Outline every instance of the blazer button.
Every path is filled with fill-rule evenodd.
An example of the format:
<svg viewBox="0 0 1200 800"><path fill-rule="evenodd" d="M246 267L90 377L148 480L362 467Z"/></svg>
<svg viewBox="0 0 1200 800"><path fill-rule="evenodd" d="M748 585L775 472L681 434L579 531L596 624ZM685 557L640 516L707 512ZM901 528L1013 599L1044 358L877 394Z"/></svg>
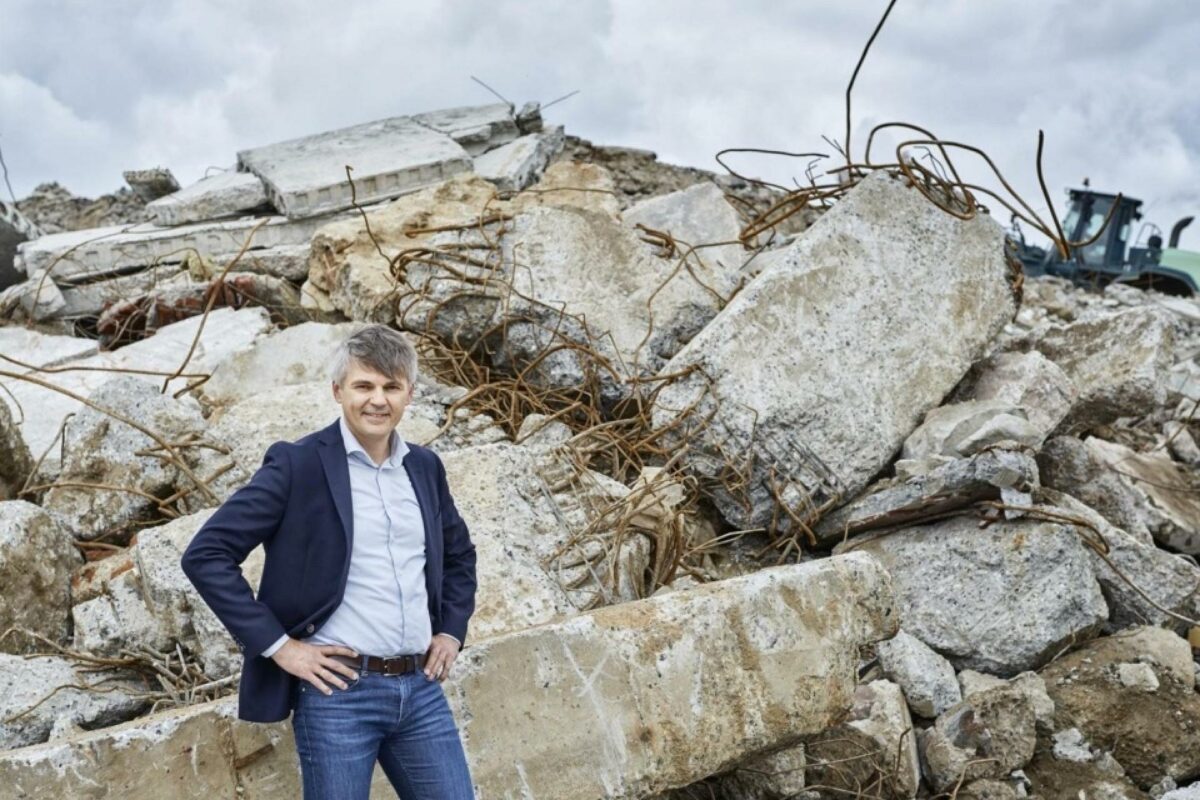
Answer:
<svg viewBox="0 0 1200 800"><path fill-rule="evenodd" d="M315 625L310 623L306 628L306 632L311 633L315 632Z"/></svg>

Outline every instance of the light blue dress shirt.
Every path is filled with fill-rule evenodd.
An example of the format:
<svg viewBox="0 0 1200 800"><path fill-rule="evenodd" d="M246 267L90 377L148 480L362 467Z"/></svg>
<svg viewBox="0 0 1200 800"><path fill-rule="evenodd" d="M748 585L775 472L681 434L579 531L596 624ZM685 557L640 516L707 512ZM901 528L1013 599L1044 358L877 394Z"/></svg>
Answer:
<svg viewBox="0 0 1200 800"><path fill-rule="evenodd" d="M409 448L394 430L391 435L389 456L382 464L376 465L341 418L340 428L348 459L353 515L353 542L346 587L342 602L320 629L305 641L310 644L337 644L347 646L362 654L386 656L427 652L432 635L424 575L425 561L424 527L418 501L402 461ZM285 635L261 654L270 658L289 638Z"/></svg>

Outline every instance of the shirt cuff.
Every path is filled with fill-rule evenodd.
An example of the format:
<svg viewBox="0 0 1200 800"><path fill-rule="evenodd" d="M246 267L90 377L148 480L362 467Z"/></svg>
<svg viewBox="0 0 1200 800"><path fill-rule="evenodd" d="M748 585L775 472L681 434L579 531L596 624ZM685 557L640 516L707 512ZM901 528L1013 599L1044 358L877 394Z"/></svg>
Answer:
<svg viewBox="0 0 1200 800"><path fill-rule="evenodd" d="M283 646L290 637L286 634L277 640L265 650L261 653L262 657L269 658Z"/></svg>
<svg viewBox="0 0 1200 800"><path fill-rule="evenodd" d="M456 643L461 651L462 646L462 642L456 637L448 633L443 632L436 635L448 637L446 638L451 638Z"/></svg>

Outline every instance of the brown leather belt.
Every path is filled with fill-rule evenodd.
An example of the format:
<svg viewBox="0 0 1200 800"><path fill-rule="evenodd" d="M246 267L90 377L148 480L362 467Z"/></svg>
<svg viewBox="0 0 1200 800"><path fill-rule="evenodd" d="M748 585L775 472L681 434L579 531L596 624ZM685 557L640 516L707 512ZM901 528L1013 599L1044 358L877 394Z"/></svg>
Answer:
<svg viewBox="0 0 1200 800"><path fill-rule="evenodd" d="M369 673L376 673L384 675L401 675L423 669L426 662L426 654L405 655L387 658L367 655L361 655L357 658L332 653L330 657L344 664Z"/></svg>

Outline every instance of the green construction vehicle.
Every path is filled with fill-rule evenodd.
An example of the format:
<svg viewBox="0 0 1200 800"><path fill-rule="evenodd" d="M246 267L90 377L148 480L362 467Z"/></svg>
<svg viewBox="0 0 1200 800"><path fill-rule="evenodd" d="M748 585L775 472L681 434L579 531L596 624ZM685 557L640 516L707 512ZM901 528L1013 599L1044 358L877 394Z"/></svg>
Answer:
<svg viewBox="0 0 1200 800"><path fill-rule="evenodd" d="M1065 261L1055 247L1043 248L1026 244L1020 230L1015 226L1014 242L1017 254L1029 275L1056 275L1080 284L1101 288L1109 283L1118 282L1177 295L1190 296L1200 293L1200 253L1177 248L1181 232L1193 221L1193 217L1185 217L1176 222L1170 233L1168 244L1164 249L1161 229L1150 223L1143 223L1132 246L1129 242L1134 223L1143 217L1139 210L1142 200L1093 191L1086 187L1068 190L1070 201L1062 227L1067 240L1090 243L1073 249Z"/></svg>

